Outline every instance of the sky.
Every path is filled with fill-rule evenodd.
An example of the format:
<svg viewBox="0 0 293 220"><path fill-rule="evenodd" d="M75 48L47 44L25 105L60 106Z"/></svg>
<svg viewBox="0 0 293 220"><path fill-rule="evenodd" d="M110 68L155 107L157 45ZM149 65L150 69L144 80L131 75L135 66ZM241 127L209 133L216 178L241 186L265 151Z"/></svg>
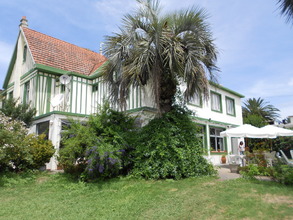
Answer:
<svg viewBox="0 0 293 220"><path fill-rule="evenodd" d="M281 16L276 0L249 0L245 1L227 0L161 0L161 5L164 13L189 8L193 6L204 8L209 16L207 21L210 25L219 53L217 64L220 70L218 74L218 83L245 96L244 101L250 98L256 98L260 97L280 110L280 120L293 115L293 25L286 22L285 18ZM21 16L27 16L29 28L88 49L99 52L101 44L107 35L111 35L119 30L123 16L137 8L136 0L13 0L0 0L0 89L2 87L17 39Z"/></svg>

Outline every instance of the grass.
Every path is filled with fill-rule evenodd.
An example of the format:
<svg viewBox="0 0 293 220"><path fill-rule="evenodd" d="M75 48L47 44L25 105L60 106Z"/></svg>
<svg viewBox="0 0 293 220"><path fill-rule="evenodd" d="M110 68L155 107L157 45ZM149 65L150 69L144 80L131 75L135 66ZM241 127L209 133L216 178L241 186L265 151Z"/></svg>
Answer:
<svg viewBox="0 0 293 220"><path fill-rule="evenodd" d="M128 219L251 219L292 219L293 199L293 188L273 182L240 179L224 181L220 181L213 177L193 178L177 181L170 180L156 181L137 180L124 178L94 183L86 183L74 181L63 174L36 173L19 176L8 176L2 175L0 179L0 219L8 220L13 219Z"/></svg>

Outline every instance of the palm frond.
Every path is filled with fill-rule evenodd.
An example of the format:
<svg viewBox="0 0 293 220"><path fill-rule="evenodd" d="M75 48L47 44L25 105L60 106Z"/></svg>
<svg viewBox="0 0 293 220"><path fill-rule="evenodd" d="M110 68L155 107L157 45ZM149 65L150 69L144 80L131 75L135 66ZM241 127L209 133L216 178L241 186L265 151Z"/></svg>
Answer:
<svg viewBox="0 0 293 220"><path fill-rule="evenodd" d="M293 24L293 0L278 0L279 8L281 10L281 14L285 16L286 17L286 21L289 23L291 20Z"/></svg>

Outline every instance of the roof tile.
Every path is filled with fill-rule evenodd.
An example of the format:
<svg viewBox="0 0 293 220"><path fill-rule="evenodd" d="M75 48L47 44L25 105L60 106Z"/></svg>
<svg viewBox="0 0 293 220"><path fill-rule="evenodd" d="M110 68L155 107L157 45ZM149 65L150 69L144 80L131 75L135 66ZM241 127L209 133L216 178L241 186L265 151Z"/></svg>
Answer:
<svg viewBox="0 0 293 220"><path fill-rule="evenodd" d="M67 71L70 71L85 75L90 75L96 71L106 60L104 56L98 53L92 51L88 49L82 48L64 41L55 38L41 33L28 28L22 27L24 33L28 43L28 46L36 63L60 69Z"/></svg>

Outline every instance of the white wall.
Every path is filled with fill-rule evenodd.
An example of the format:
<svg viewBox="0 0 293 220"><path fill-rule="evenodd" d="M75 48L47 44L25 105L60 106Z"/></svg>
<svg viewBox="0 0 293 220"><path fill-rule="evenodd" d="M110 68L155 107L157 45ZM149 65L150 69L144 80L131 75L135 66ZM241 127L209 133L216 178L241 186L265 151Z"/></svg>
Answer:
<svg viewBox="0 0 293 220"><path fill-rule="evenodd" d="M235 95L221 89L211 86L210 89L211 90L217 93L221 94L222 110L222 112L218 112L212 111L211 106L211 96L208 101L203 101L202 106L203 107L199 107L192 105L188 105L188 108L194 112L196 117L207 119L210 119L210 121L214 121L221 122L234 125L241 125L243 122L242 117L241 98ZM227 114L226 107L226 98L224 97L228 97L234 99L235 105L235 116L229 115Z"/></svg>

